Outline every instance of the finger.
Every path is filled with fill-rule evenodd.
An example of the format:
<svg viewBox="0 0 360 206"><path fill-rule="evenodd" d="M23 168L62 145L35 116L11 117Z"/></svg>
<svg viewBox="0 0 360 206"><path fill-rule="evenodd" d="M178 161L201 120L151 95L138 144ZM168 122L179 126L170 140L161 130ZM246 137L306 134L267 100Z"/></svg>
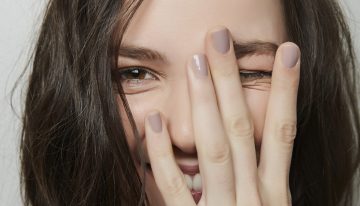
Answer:
<svg viewBox="0 0 360 206"><path fill-rule="evenodd" d="M190 205L195 205L193 198L187 186L184 176L177 165L175 161L170 140L167 129L165 125L162 120L160 112L153 112L146 115L145 128L146 136L147 140L146 143L152 170L156 183L165 201L166 205L177 206Z"/></svg>
<svg viewBox="0 0 360 206"><path fill-rule="evenodd" d="M215 93L210 74L209 73L207 60L205 54L196 54L188 63L188 76L189 90L192 108L192 117L195 140L199 162L200 172L203 184L203 191L205 190L206 205L235 205L235 189L232 164L231 151L226 134L224 130L222 121L218 107Z"/></svg>
<svg viewBox="0 0 360 206"><path fill-rule="evenodd" d="M297 96L298 87L300 76L300 50L296 44L288 42L281 45L278 50L276 56L273 71L272 82L263 135L259 169L259 178L261 179L262 189L266 199L272 205L284 205L288 203L290 197L288 184L289 174L293 145L296 134L297 116L296 118Z"/></svg>
<svg viewBox="0 0 360 206"><path fill-rule="evenodd" d="M208 33L206 40L206 50L209 61L212 78L217 96L219 107L228 138L230 143L232 154L236 185L236 190L237 204L244 205L259 205L260 200L257 188L257 173L256 156L253 133L254 129L252 120L246 104L240 79L238 66L234 51L233 44L230 32L223 26L215 28Z"/></svg>

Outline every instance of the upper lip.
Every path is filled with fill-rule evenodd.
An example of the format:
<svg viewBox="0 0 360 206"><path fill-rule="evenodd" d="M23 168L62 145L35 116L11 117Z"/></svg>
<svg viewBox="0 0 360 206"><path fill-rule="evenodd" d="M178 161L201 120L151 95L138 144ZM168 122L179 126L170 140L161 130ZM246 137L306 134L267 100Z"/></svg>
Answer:
<svg viewBox="0 0 360 206"><path fill-rule="evenodd" d="M199 165L180 165L179 163L179 167L181 171L185 174L193 176L198 173L199 173Z"/></svg>

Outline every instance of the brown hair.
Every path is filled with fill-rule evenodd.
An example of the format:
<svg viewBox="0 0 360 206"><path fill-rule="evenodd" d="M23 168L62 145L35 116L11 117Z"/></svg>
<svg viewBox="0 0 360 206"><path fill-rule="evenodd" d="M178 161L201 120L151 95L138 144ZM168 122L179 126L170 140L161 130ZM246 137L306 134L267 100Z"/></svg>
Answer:
<svg viewBox="0 0 360 206"><path fill-rule="evenodd" d="M23 117L23 127L21 137L21 179L24 205L143 205L146 201L143 181L139 178L129 152L121 117L116 96L120 95L135 136L139 138L134 120L122 89L111 74L111 68L116 67L115 58L125 30L134 13L143 1L101 0L50 0L34 52L31 75L29 81ZM319 206L351 205L354 194L352 188L356 172L360 163L359 148L360 125L357 94L357 75L352 44L348 27L336 0L283 0L287 28L290 40L298 44L302 51L302 64L298 103L298 133L295 142L290 174L290 183L293 205Z"/></svg>

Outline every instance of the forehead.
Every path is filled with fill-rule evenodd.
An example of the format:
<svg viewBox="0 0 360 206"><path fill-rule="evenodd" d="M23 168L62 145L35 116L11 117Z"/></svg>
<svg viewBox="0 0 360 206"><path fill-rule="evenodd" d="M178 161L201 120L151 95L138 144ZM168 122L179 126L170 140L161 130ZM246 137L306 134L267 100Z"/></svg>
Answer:
<svg viewBox="0 0 360 206"><path fill-rule="evenodd" d="M279 44L286 41L286 37L281 0L145 0L136 12L123 36L123 43L128 44L152 48L170 54L172 53L178 55L175 57L170 55L169 58L178 58L182 56L187 56L197 52L204 52L204 38L207 31L217 25L223 25L228 27L235 41L252 41L254 40L267 41Z"/></svg>

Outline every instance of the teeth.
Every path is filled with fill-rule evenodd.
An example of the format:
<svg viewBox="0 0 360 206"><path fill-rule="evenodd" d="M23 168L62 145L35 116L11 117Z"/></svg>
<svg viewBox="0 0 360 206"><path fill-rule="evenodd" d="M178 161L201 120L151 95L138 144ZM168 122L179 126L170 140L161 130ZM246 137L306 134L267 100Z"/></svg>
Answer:
<svg viewBox="0 0 360 206"><path fill-rule="evenodd" d="M201 191L202 189L202 185L201 178L200 174L196 174L193 178L193 189L196 191Z"/></svg>
<svg viewBox="0 0 360 206"><path fill-rule="evenodd" d="M192 176L185 174L184 175L187 185L190 191L191 190L198 191L202 191L202 186L201 175L199 173L194 176Z"/></svg>
<svg viewBox="0 0 360 206"><path fill-rule="evenodd" d="M193 185L192 180L192 178L188 175L184 175L185 177L186 182L189 189L191 190L192 188L192 183Z"/></svg>

